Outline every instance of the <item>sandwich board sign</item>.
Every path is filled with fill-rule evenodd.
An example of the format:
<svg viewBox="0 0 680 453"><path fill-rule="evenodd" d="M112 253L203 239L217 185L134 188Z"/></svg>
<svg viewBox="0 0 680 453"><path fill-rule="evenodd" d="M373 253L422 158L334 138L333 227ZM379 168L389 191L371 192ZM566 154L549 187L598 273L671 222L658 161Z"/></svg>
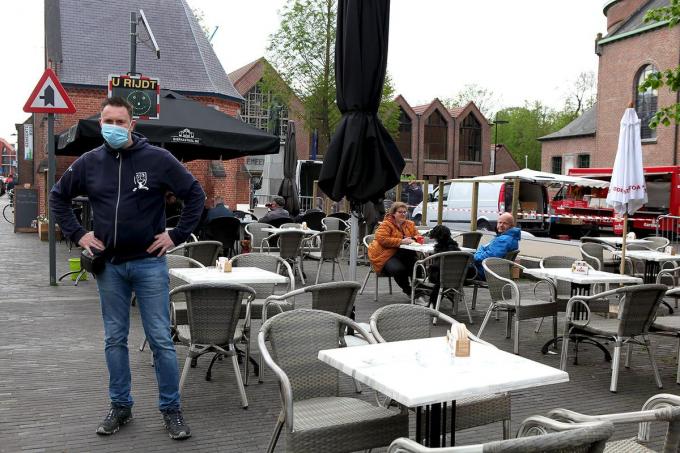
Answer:
<svg viewBox="0 0 680 453"><path fill-rule="evenodd" d="M54 72L49 68L46 69L24 106L23 110L28 113L75 113L76 109Z"/></svg>
<svg viewBox="0 0 680 453"><path fill-rule="evenodd" d="M159 79L145 76L119 75L110 74L108 78L108 97L119 96L127 100L133 106L133 119L159 119L160 105L160 86Z"/></svg>

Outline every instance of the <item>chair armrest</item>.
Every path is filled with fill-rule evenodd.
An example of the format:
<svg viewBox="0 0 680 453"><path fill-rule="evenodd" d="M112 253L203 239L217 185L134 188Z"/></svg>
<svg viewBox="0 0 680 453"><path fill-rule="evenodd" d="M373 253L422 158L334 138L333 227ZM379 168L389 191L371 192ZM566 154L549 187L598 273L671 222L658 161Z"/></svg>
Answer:
<svg viewBox="0 0 680 453"><path fill-rule="evenodd" d="M292 387L289 379L285 373L274 361L268 351L265 342L265 332L260 331L258 335L258 345L260 353L264 361L276 375L279 380L282 405L282 409L284 414L287 431L292 432L294 424L293 402Z"/></svg>
<svg viewBox="0 0 680 453"><path fill-rule="evenodd" d="M566 335L568 333L570 324L576 324L572 318L573 311L575 305L579 304L583 306L587 314L585 322L578 323L578 325L582 327L588 325L591 318L591 311L588 303L591 299L586 300L585 296L573 296L568 302L566 308L565 325L564 334Z"/></svg>
<svg viewBox="0 0 680 453"><path fill-rule="evenodd" d="M280 302L288 299L293 298L292 306L294 307L295 304L294 299L295 296L305 293L305 288L301 288L281 295L271 295L266 298L263 304L262 313L262 323L266 322L267 318L268 308L271 304L281 305Z"/></svg>
<svg viewBox="0 0 680 453"><path fill-rule="evenodd" d="M604 421L594 418L592 420L572 421L560 421L542 416L530 416L521 423L517 434L517 438L546 434L553 432L561 432L589 426L599 426Z"/></svg>
<svg viewBox="0 0 680 453"><path fill-rule="evenodd" d="M539 285L543 284L547 286L550 292L552 300L554 302L557 298L557 288L556 284L552 280L544 278L538 278L533 288L534 297L537 299L540 299L536 292L539 286Z"/></svg>

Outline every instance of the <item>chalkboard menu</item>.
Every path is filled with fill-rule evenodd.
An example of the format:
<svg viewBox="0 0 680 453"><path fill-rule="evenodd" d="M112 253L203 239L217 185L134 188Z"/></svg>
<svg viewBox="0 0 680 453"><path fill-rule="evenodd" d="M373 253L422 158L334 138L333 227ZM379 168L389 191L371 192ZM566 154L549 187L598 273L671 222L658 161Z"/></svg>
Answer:
<svg viewBox="0 0 680 453"><path fill-rule="evenodd" d="M37 230L32 227L32 223L37 217L39 212L38 201L38 193L37 189L28 189L17 187L15 187L14 196L14 205L15 215L14 232L34 232Z"/></svg>

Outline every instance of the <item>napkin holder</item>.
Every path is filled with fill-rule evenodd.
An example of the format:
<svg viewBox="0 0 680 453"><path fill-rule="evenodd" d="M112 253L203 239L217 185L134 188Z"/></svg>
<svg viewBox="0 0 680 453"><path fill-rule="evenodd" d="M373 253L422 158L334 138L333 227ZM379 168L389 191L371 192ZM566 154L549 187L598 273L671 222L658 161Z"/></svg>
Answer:
<svg viewBox="0 0 680 453"><path fill-rule="evenodd" d="M451 331L446 333L449 347L453 356L458 357L470 357L470 340L468 336L468 332L464 324L460 323L452 327Z"/></svg>
<svg viewBox="0 0 680 453"><path fill-rule="evenodd" d="M572 263L571 272L575 274L588 275L589 269L589 268L588 264L584 261L577 260Z"/></svg>
<svg viewBox="0 0 680 453"><path fill-rule="evenodd" d="M220 258L216 263L216 269L220 272L222 272L227 273L232 272L232 265L231 261L226 258Z"/></svg>

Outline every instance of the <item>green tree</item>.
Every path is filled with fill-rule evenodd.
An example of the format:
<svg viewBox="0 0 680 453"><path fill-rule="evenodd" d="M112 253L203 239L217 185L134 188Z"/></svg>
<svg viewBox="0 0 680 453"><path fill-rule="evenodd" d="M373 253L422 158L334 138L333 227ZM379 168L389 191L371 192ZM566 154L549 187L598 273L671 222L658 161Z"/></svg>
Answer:
<svg viewBox="0 0 680 453"><path fill-rule="evenodd" d="M336 0L289 0L280 12L281 21L278 30L270 36L267 51L267 58L273 68L264 72L260 88L272 91L281 102L290 105L290 97L294 94L300 98L304 107L303 120L308 130L318 129L319 135L319 150L325 150L341 116L336 103L336 89L334 69L337 5ZM397 133L399 110L393 101L394 88L388 75L383 88L382 101L379 113L387 128L393 134Z"/></svg>
<svg viewBox="0 0 680 453"><path fill-rule="evenodd" d="M658 89L665 86L674 92L678 92L680 88L680 65L677 67L654 73L648 76L644 83L640 85L639 91L644 92L649 89ZM675 27L680 21L680 0L670 0L669 5L662 7L649 10L646 14L644 20L646 22L667 22L669 27ZM649 126L655 129L660 124L665 126L669 126L673 120L676 124L680 122L680 104L676 103L668 106L660 107L656 114L651 119Z"/></svg>
<svg viewBox="0 0 680 453"><path fill-rule="evenodd" d="M573 114L574 118L578 116L586 110L594 105L596 98L597 85L594 71L585 71L578 74L566 96L564 110L564 112Z"/></svg>
<svg viewBox="0 0 680 453"><path fill-rule="evenodd" d="M446 98L441 102L448 108L463 107L472 101L487 119L492 119L498 107L498 98L492 90L480 86L476 84L467 84L451 98Z"/></svg>

